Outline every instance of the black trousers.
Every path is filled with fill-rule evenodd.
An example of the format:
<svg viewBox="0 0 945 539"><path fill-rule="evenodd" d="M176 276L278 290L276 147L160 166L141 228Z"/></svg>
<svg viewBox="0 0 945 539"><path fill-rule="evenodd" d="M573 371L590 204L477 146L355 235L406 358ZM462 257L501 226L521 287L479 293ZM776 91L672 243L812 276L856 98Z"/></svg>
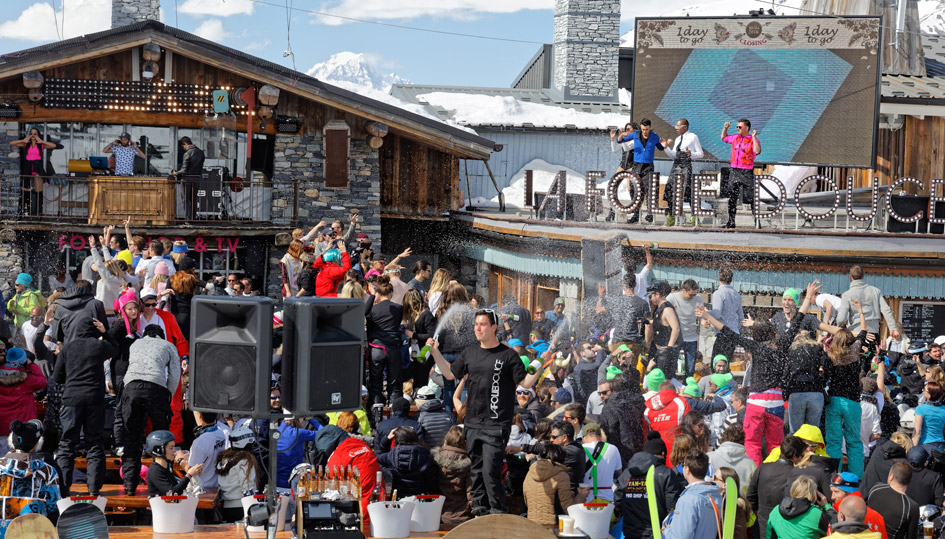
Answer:
<svg viewBox="0 0 945 539"><path fill-rule="evenodd" d="M464 433L468 454L471 460L471 495L474 507L480 507L488 510L507 511L505 486L501 483L501 471L503 462L505 458L505 449L509 439L510 428L498 428L486 429L464 426Z"/></svg>
<svg viewBox="0 0 945 539"><path fill-rule="evenodd" d="M104 401L99 403L75 406L63 405L60 410L60 418L62 430L62 436L58 447L56 460L63 473L63 497L68 496L72 481L77 448L83 432L87 450L87 465L88 489L90 493L99 493L105 478L104 425L105 411Z"/></svg>
<svg viewBox="0 0 945 539"><path fill-rule="evenodd" d="M169 430L172 411L170 405L171 395L165 387L146 381L134 380L123 388L121 400L118 407L120 409L125 431L125 449L122 458L122 470L124 489L136 489L140 479L139 474L141 462L142 449L145 439L144 431L150 418L152 430Z"/></svg>
<svg viewBox="0 0 945 539"><path fill-rule="evenodd" d="M403 395L402 360L398 343L385 343L375 340L370 347L371 354L369 380L369 401L375 404L383 404L385 400L383 393L385 367L387 372L387 394L390 402ZM385 348L378 348L374 346L382 346Z"/></svg>
<svg viewBox="0 0 945 539"><path fill-rule="evenodd" d="M670 216L676 216L677 207L682 205L687 201L691 202L691 183L692 171L691 166L687 167L678 167L674 166L668 178L662 199L667 202L669 206ZM682 174L681 182L682 180L685 186L682 200L676 200L676 186L677 174Z"/></svg>
<svg viewBox="0 0 945 539"><path fill-rule="evenodd" d="M635 162L632 167L632 169L640 178L640 183L642 196L641 203L637 211L633 212L633 216L638 218L641 209L645 209L648 208L648 195L650 187L651 178L654 171L654 165L651 163L643 163Z"/></svg>
<svg viewBox="0 0 945 539"><path fill-rule="evenodd" d="M654 350L657 367L661 369L668 378L676 373L679 350L679 346L674 346Z"/></svg>
<svg viewBox="0 0 945 539"><path fill-rule="evenodd" d="M751 201L751 205L754 213L755 208L754 197L754 174L752 169L744 169L732 168L729 177L728 210L729 222L734 223L737 206L744 191L748 191Z"/></svg>

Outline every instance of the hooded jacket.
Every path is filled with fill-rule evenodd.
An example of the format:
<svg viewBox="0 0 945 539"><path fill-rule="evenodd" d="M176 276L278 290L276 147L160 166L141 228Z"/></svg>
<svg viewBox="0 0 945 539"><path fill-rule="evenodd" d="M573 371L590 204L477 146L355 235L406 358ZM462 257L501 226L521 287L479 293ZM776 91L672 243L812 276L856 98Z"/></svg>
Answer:
<svg viewBox="0 0 945 539"><path fill-rule="evenodd" d="M557 520L556 501L559 508L565 511L574 502L574 497L570 488L570 480L565 466L547 459L539 459L530 467L523 484L523 489L527 510L527 518L532 521L544 526L553 526Z"/></svg>
<svg viewBox="0 0 945 539"><path fill-rule="evenodd" d="M790 475L794 467L792 463L783 458L771 463L763 463L756 469L751 478L747 498L757 516L757 520L760 530L767 530L766 525L769 514L781 501L787 492L790 485L789 481Z"/></svg>
<svg viewBox="0 0 945 539"><path fill-rule="evenodd" d="M818 427L808 424L804 424L794 432L794 436L799 437L807 441L818 444L815 454L822 457L827 457L823 435ZM774 462L780 458L780 447L775 447L764 460L765 463Z"/></svg>
<svg viewBox="0 0 945 539"><path fill-rule="evenodd" d="M645 481L648 470L654 466L654 491L657 497L656 505L660 523L675 507L678 499L685 486L685 482L680 474L666 466L664 460L647 452L638 452L631 457L626 468L620 476L615 486L619 486L615 492L616 509L623 518L623 530L625 539L652 539L653 535L650 523L648 499Z"/></svg>
<svg viewBox="0 0 945 539"><path fill-rule="evenodd" d="M894 460L899 459L906 459L907 455L905 450L900 446L894 442L885 438L881 438L877 443L866 466L860 485L861 492L870 492L873 486L879 483L885 483L888 477L889 471Z"/></svg>
<svg viewBox="0 0 945 539"><path fill-rule="evenodd" d="M381 467L391 472L393 479L393 488L398 490L400 496L405 496L425 494L435 494L438 488L437 469L429 451L424 447L417 445L395 445L390 451L376 457Z"/></svg>
<svg viewBox="0 0 945 539"><path fill-rule="evenodd" d="M741 486L740 495L745 496L747 494L752 475L757 467L753 460L746 455L746 451L744 445L734 442L729 441L721 443L718 448L708 453L709 461L712 467L716 470L722 467L729 467L735 470Z"/></svg>
<svg viewBox="0 0 945 539"><path fill-rule="evenodd" d="M29 363L25 365L16 365L8 363L0 366L0 407L0 436L6 437L10 432L10 423L14 420L19 420L25 422L38 417L34 399L34 393L46 387L46 378L43 374L40 366L35 363Z"/></svg>
<svg viewBox="0 0 945 539"><path fill-rule="evenodd" d="M825 536L829 528L830 520L828 513L821 509L812 505L808 499L786 496L771 512L767 521L766 539L819 539Z"/></svg>
<svg viewBox="0 0 945 539"><path fill-rule="evenodd" d="M607 433L608 442L612 444L618 449L622 462L628 462L635 453L642 450L644 439L644 430L642 416L647 407L641 394L635 391L621 391L611 395L605 403L599 419L603 431Z"/></svg>
<svg viewBox="0 0 945 539"><path fill-rule="evenodd" d="M688 485L679 497L674 510L665 520L663 530L663 538L668 539L716 539L718 535L717 517L716 508L722 509L722 497L718 487L715 483L707 482L699 482Z"/></svg>
<svg viewBox="0 0 945 539"><path fill-rule="evenodd" d="M76 336L64 344L58 357L54 371L54 379L57 384L63 385L61 403L66 406L99 405L104 406L105 386L104 361L118 354L118 347L106 332L103 336L93 326L90 319L87 315L81 322L77 319L72 323Z"/></svg>
<svg viewBox="0 0 945 539"><path fill-rule="evenodd" d="M883 539L879 532L871 531L867 524L853 521L842 521L832 525L832 532L829 537L839 539Z"/></svg>
<svg viewBox="0 0 945 539"><path fill-rule="evenodd" d="M32 309L37 306L42 307L46 307L46 300L39 291L29 288L22 292L14 294L6 303L6 310L13 316L16 327L20 328L23 324L29 320L29 315Z"/></svg>
<svg viewBox="0 0 945 539"><path fill-rule="evenodd" d="M684 416L690 409L688 400L677 395L674 390L668 389L659 392L645 402L644 418L650 429L659 432L661 438L667 447L667 451L671 450L673 442L673 431L679 424Z"/></svg>
<svg viewBox="0 0 945 539"><path fill-rule="evenodd" d="M442 401L438 399L432 399L424 402L420 406L417 420L422 430L421 438L428 447L434 447L442 445L444 439L449 430L454 425L454 417L451 412L447 411L444 406Z"/></svg>
<svg viewBox="0 0 945 539"><path fill-rule="evenodd" d="M471 460L464 449L444 445L431 450L431 456L439 469L438 480L440 494L445 497L441 515L441 523L451 525L457 525L470 519L472 506L471 497L471 478L470 474Z"/></svg>
<svg viewBox="0 0 945 539"><path fill-rule="evenodd" d="M108 329L108 322L104 306L101 301L96 300L91 287L74 287L59 296L58 304L51 326L53 335L57 341L67 343L76 338L81 331L82 321L86 316L97 319Z"/></svg>
<svg viewBox="0 0 945 539"><path fill-rule="evenodd" d="M409 412L396 410L391 412L390 417L378 423L376 429L376 434L374 438L374 450L377 455L385 453L391 449L391 441L388 437L391 431L402 426L412 428L422 440L424 437L424 431L419 422L409 417Z"/></svg>
<svg viewBox="0 0 945 539"><path fill-rule="evenodd" d="M321 255L313 262L313 267L320 270L316 278L316 283L315 292L317 296L326 297L337 297L337 285L344 280L345 273L352 267L348 252L342 252L341 257L342 265L338 265L324 262Z"/></svg>

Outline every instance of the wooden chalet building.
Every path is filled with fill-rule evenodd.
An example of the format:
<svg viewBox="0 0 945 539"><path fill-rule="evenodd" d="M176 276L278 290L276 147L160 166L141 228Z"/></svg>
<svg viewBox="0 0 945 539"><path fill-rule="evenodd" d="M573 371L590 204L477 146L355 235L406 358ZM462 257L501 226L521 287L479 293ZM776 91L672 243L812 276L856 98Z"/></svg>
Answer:
<svg viewBox="0 0 945 539"><path fill-rule="evenodd" d="M143 20L104 31L0 56L0 148L0 171L0 282L10 282L20 270L32 274L47 295L46 277L63 265L74 271L88 254L87 237L130 216L133 232L149 237L187 240L201 278L224 272L246 273L266 294L278 294L280 279L278 264L294 227L309 229L320 220L348 220L352 212L360 214L360 229L373 239L376 252L382 252L381 216L395 217L388 235L414 217L436 217L463 205L459 181L459 159L488 160L494 143L469 132L354 93L152 20ZM207 183L197 187L206 198L190 213L185 209L181 184L168 175L180 167L183 151L177 140L186 135L206 154ZM33 126L57 148L44 153L46 180L41 195L21 190L33 182L21 180L21 154L9 142L22 139ZM147 157L135 159L135 176L116 177L92 172L93 158L106 156L102 148L128 131Z"/></svg>

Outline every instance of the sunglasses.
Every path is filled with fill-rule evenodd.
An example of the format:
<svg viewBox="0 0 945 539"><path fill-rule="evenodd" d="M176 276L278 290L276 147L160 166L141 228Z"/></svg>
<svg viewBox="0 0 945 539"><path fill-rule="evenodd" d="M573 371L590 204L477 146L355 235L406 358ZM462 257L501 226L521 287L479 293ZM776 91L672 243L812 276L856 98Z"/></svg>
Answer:
<svg viewBox="0 0 945 539"><path fill-rule="evenodd" d="M152 308L156 307L157 303L155 302L150 302L146 303L141 304L146 308Z"/></svg>
<svg viewBox="0 0 945 539"><path fill-rule="evenodd" d="M608 394L612 392L610 390L607 390L603 391L598 391L598 394L602 396L610 395Z"/></svg>
<svg viewBox="0 0 945 539"><path fill-rule="evenodd" d="M530 395L530 391L526 391L518 390L516 392L517 395Z"/></svg>
<svg viewBox="0 0 945 539"><path fill-rule="evenodd" d="M490 309L481 309L475 312L475 317L483 315L490 317L492 325L497 325L498 321L497 315L494 310Z"/></svg>

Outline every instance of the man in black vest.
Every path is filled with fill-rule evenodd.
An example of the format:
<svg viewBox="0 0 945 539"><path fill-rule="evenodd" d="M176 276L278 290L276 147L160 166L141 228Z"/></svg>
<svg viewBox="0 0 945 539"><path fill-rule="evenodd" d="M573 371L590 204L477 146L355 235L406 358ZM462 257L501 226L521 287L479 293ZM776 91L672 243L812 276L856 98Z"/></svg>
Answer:
<svg viewBox="0 0 945 539"><path fill-rule="evenodd" d="M194 215L194 191L196 187L196 183L202 175L205 158L204 152L195 145L190 138L185 136L179 140L179 145L185 152L183 156L180 170L171 172L181 183L186 219L192 219Z"/></svg>

